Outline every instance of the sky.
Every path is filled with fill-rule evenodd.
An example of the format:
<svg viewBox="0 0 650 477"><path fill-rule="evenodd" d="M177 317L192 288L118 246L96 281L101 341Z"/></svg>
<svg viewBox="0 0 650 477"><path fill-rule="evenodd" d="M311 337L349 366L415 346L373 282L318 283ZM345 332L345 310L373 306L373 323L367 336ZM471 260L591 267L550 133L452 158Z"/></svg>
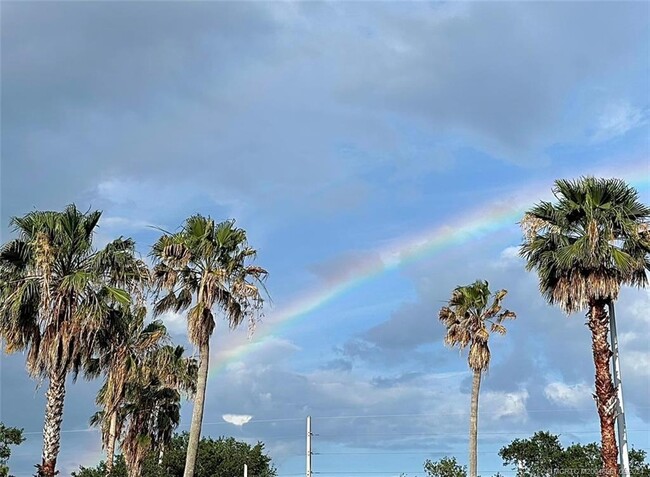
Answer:
<svg viewBox="0 0 650 477"><path fill-rule="evenodd" d="M1 154L0 233L3 242L11 238L9 219L36 209L60 210L67 204L104 211L96 239L98 247L119 236L133 237L145 259L161 228L172 231L195 212L221 220L235 218L258 251L257 264L269 270L267 307L252 337L245 328L231 332L222 320L214 333L203 433L212 436L230 435L249 442L264 441L280 476L305 475L305 417L313 416L313 470L322 476L423 476L423 461L449 455L465 465L471 380L464 353L444 347L438 314L454 287L486 278L493 290L508 289L505 306L518 314L504 337L492 337L492 363L480 390L479 475L515 475L496 454L503 445L543 429L560 435L563 444L599 439L589 335L583 312L567 317L540 298L535 277L516 254L523 237L517 223L525 210L540 200L551 200L553 180L588 175L623 178L636 187L643 202L650 203L650 6L647 2L441 3L415 2L1 2ZM650 451L649 291L624 288L617 306L629 440L635 447ZM0 421L25 429L27 441L14 451L9 465L17 477L30 476L40 456L45 384L27 378L23 354L0 357ZM102 459L100 435L88 425L99 383L81 380L68 385L59 464L62 475ZM183 314L162 316L175 341L188 347ZM180 430L188 430L192 403L184 404Z"/></svg>

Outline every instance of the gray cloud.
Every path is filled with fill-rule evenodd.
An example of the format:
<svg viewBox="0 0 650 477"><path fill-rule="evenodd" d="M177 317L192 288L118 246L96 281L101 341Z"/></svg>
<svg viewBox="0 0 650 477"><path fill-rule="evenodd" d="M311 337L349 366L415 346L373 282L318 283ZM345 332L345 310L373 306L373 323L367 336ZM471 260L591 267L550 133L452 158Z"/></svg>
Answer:
<svg viewBox="0 0 650 477"><path fill-rule="evenodd" d="M576 85L588 77L599 77L612 68L626 69L631 60L648 51L637 39L648 36L646 4L572 3L516 4L475 3L440 7L422 3L407 11L392 8L388 13L376 8L367 16L380 19L369 31L357 30L354 43L345 38L340 40L356 47L344 49L345 62L351 69L340 81L340 94L350 103L363 102L366 106L418 115L430 123L433 131L442 130L471 133L479 148L510 161L539 161L546 147L575 135L584 134L588 119L581 116L577 126L563 123L563 110Z"/></svg>
<svg viewBox="0 0 650 477"><path fill-rule="evenodd" d="M320 369L326 370L339 371L351 371L353 367L352 361L341 358L336 358L325 363Z"/></svg>
<svg viewBox="0 0 650 477"><path fill-rule="evenodd" d="M2 105L3 133L2 218L37 207L59 207L66 202L84 200L100 182L113 179L140 182L145 176L160 184L188 184L200 198L200 191L219 190L221 197L259 208L304 207L322 211L359 206L377 193L366 179L378 170L401 178L411 155L419 170L432 171L452 164L457 135L470 134L472 147L513 160L529 160L554 143L582 134L586 119L570 117L564 124L562 112L572 91L589 76L604 77L607 105L613 95L619 100L618 79L606 75L605 69L625 71L628 59L636 56L648 31L644 20L645 4L466 4L458 6L419 4L407 9L385 4L368 9L352 4L311 5L218 3L177 4L173 3L85 3L7 4L3 10ZM406 123L429 137L425 150L410 151L411 137L403 131ZM638 98L624 98L634 109Z"/></svg>
<svg viewBox="0 0 650 477"><path fill-rule="evenodd" d="M522 263L509 255L497 252L494 259L487 248L474 247L470 261L462 250L457 252L466 258L462 270L449 270L447 275L431 279L431 267L424 263L408 272L419 292L417 301L403 304L386 320L344 343L339 349L341 355L356 362L357 367L363 368L363 364L381 364L386 371L395 362L406 363L414 371L395 377L376 378L375 384L397 384L428 369L467 369L466 354L444 348L442 344L443 328L437 320L437 311L440 307L441 290L450 290L456 285L473 281L465 279L481 269L494 290L504 287L510 291L503 304L518 313L517 319L507 323L508 333L505 337L493 336L491 340L492 362L481 388L486 393L520 393L523 389L527 391L526 408L533 410L527 417L530 426L563 428L568 424L584 425L593 421L595 411L589 395L584 405L578 407L553 399L548 393L548 385L593 387L593 363L591 353L591 336L585 324L586 317L577 314L567 317L559 309L547 305L538 293L536 275L525 271ZM624 336L622 355L626 403L633 415L647 421L647 372L642 364L626 361L625 356L643 364L650 358L646 341L640 341L649 324L642 309L647 308L647 295L624 290L619 307L626 320L619 319L619 332ZM458 382L459 391L468 395L472 387L469 374Z"/></svg>
<svg viewBox="0 0 650 477"><path fill-rule="evenodd" d="M36 207L55 207L80 198L101 181L116 175L168 174L178 167L178 159L190 157L201 164L206 155L191 123L203 124L202 133L209 137L212 129L225 120L227 106L237 99L224 92L236 71L242 73L248 58L262 59L273 42L273 21L267 8L240 4L204 4L182 5L174 2L162 4L132 3L105 4L81 3L12 4L3 9L2 103L3 141L2 209L4 217ZM16 185L23 180L35 186L27 189ZM192 143L191 149L182 145Z"/></svg>
<svg viewBox="0 0 650 477"><path fill-rule="evenodd" d="M466 205L484 200L526 177L508 166L493 171L492 154L520 164L537 161L548 147L608 128L604 141L643 122L647 92L634 90L634 77L647 73L647 61L630 69L630 58L647 57L647 4L408 4L296 3L8 3L2 6L2 220L33 208L57 208L73 200L108 210L102 234L136 234L146 242L159 234L146 226L176 227L185 216L197 210L237 217L261 236L277 222L281 260L275 276L289 289L305 271L299 259L314 261L314 238L354 242L359 234L399 236ZM586 427L594 422L594 411L568 411L544 394L549 383L590 384L593 376L589 334L582 316L567 317L542 302L534 278L514 259L500 261L488 238L407 267L401 277L416 292L382 321L335 345L335 355L314 357L290 342L277 342L220 371L210 384L205 433L220 435L222 414L251 414L274 422L246 424L236 437L265 440L279 458L304 450L304 416L363 416L355 419L323 419L317 424L325 442L364 446L371 434L374 448L464 449L469 384L465 356L444 348L437 313L454 286L482 278L510 290L507 306L520 313L506 337L493 340L494 362L484 382L485 426L485 442L498 446L513 430L534 432L544 425L566 430L565 422ZM627 308L621 297L621 329L630 361L623 356L627 398L632 415L649 421L647 377L640 365L647 359L647 323L624 316L646 316L648 301ZM2 420L35 431L42 426L43 395L25 378L21 356L2 357ZM98 382L70 386L64 429L85 429ZM357 266L380 266L380 257L356 252L314 266L308 271L327 282L352 262ZM61 461L65 468L79 462L77 448L99 455L99 436L66 432ZM40 453L40 436L32 434L12 463L29 470ZM359 229L331 221L334 214L356 220L350 212L378 197ZM482 151L479 164L460 163L459 175L442 173L458 166L458 150ZM618 100L629 108L606 124L599 115ZM384 209L398 205L401 218L386 220ZM183 426L187 428L191 406L183 406ZM440 195L422 193L433 186L442 188ZM294 369L315 364L316 371ZM384 416L416 414L408 419Z"/></svg>
<svg viewBox="0 0 650 477"><path fill-rule="evenodd" d="M244 4L172 4L120 3L105 5L94 3L15 3L6 5L3 12L3 111L10 124L54 126L67 116L77 114L88 108L98 111L122 112L122 107L141 114L146 112L153 101L160 101L162 90L182 98L207 99L214 72L218 72L224 83L228 80L223 71L231 71L234 60L240 65L253 57L263 58L266 46L273 37L274 23L267 9Z"/></svg>
<svg viewBox="0 0 650 477"><path fill-rule="evenodd" d="M376 377L372 379L371 383L376 386L382 388L388 388L407 383L411 383L416 380L420 379L424 377L423 373L417 372L405 372L407 373L402 373L396 376L388 377Z"/></svg>

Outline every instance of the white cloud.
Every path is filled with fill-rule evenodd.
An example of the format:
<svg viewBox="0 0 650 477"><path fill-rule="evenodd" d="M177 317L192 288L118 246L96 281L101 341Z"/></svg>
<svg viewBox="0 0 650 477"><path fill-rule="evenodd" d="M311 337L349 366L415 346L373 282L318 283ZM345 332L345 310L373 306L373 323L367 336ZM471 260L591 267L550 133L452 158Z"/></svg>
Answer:
<svg viewBox="0 0 650 477"><path fill-rule="evenodd" d="M592 399L592 388L585 383L580 383L571 385L561 382L552 382L545 387L544 392L547 399L559 405L566 407L573 407L577 408L586 407Z"/></svg>
<svg viewBox="0 0 650 477"><path fill-rule="evenodd" d="M168 331L172 335L185 335L187 328L185 315L171 311L168 311L162 314L158 317L162 320Z"/></svg>
<svg viewBox="0 0 650 477"><path fill-rule="evenodd" d="M211 357L211 366L220 367L222 366L235 374L245 374L249 372L249 368L261 366L265 369L272 365L277 365L292 358L301 348L294 343L286 339L273 337L264 337L262 333L267 329L260 329L260 337L253 335L251 339L243 326L241 329L214 333L213 350Z"/></svg>
<svg viewBox="0 0 650 477"><path fill-rule="evenodd" d="M122 232L150 228L158 226L147 221L118 216L103 216L101 220L101 226L113 230L118 230Z"/></svg>
<svg viewBox="0 0 650 477"><path fill-rule="evenodd" d="M519 255L519 246L509 246L500 252L499 259L495 261L494 266L497 268L501 268L522 267L523 259Z"/></svg>
<svg viewBox="0 0 650 477"><path fill-rule="evenodd" d="M617 314L617 327L620 329L631 320L634 327L640 328L650 332L650 314L647 313L650 308L650 290L645 290L639 292L635 291L634 300L627 299L627 296L623 296L618 300L616 308ZM623 319L625 322L619 324ZM624 294L627 290L623 290Z"/></svg>
<svg viewBox="0 0 650 477"><path fill-rule="evenodd" d="M502 259L507 260L522 260L519 256L519 246L510 246L506 248L500 254Z"/></svg>
<svg viewBox="0 0 650 477"><path fill-rule="evenodd" d="M608 104L598 119L596 127L592 137L595 142L606 141L623 135L646 122L646 113L641 109L636 107L625 101L619 101Z"/></svg>
<svg viewBox="0 0 650 477"><path fill-rule="evenodd" d="M626 375L635 375L646 379L650 378L650 351L631 351L621 357L622 365L621 363L623 379L624 380Z"/></svg>
<svg viewBox="0 0 650 477"><path fill-rule="evenodd" d="M238 426L242 426L247 423L251 420L253 416L251 415L224 414L222 416L223 420L231 424Z"/></svg>
<svg viewBox="0 0 650 477"><path fill-rule="evenodd" d="M515 392L488 392L481 396L481 409L488 415L490 420L499 420L503 418L512 418L520 422L526 421L528 416L527 411L526 404L529 394L527 390L523 389Z"/></svg>
<svg viewBox="0 0 650 477"><path fill-rule="evenodd" d="M624 348L628 345L637 341L641 337L638 332L631 331L620 333L618 335L618 342L620 347Z"/></svg>

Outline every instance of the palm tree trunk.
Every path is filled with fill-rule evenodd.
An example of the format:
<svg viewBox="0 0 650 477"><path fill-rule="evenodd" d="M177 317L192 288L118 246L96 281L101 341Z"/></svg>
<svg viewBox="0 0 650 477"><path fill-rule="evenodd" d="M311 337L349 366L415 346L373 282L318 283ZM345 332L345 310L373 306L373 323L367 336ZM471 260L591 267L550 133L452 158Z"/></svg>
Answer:
<svg viewBox="0 0 650 477"><path fill-rule="evenodd" d="M470 416L469 441L469 477L477 477L477 443L478 421L478 412L479 394L481 378L481 371L474 370L472 388Z"/></svg>
<svg viewBox="0 0 650 477"><path fill-rule="evenodd" d="M109 433L106 451L107 456L106 465L106 476L109 476L113 470L115 446L117 437L117 412L115 411L111 414L109 428Z"/></svg>
<svg viewBox="0 0 650 477"><path fill-rule="evenodd" d="M141 469L142 465L141 462L137 461L131 464L132 465L127 465L127 476L130 477L141 477Z"/></svg>
<svg viewBox="0 0 650 477"><path fill-rule="evenodd" d="M605 310L605 301L593 299L590 303L590 310L588 314L588 325L592 334L592 348L595 367L595 399L600 420L601 436L601 455L603 464L602 473L608 477L618 477L618 451L615 432L616 395L610 370L610 361L612 354L608 340L608 326L609 318Z"/></svg>
<svg viewBox="0 0 650 477"><path fill-rule="evenodd" d="M194 473L199 442L200 438L203 415L209 363L209 337L199 346L199 355L200 361L197 379L197 384L188 444L184 473L184 477L193 477Z"/></svg>
<svg viewBox="0 0 650 477"><path fill-rule="evenodd" d="M60 447L60 431L63 418L63 413L65 393L65 383L66 373L51 374L48 390L46 394L46 406L43 433L43 441L42 462L38 469L38 477L54 477L56 473L56 463Z"/></svg>

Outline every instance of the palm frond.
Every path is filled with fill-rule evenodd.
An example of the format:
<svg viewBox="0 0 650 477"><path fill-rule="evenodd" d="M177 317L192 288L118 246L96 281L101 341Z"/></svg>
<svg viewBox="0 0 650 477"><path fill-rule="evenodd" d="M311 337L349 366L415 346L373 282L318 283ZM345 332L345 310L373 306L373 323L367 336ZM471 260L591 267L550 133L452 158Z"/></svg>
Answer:
<svg viewBox="0 0 650 477"><path fill-rule="evenodd" d="M592 300L603 300L616 299L622 285L646 286L649 267L650 244L644 231L650 221L650 207L639 202L637 191L620 179L584 177L574 180L557 180L553 190L556 200L553 204L546 202L538 204L526 213L521 223L524 234L524 240L519 253L527 261L527 270L537 270L541 294L552 304L558 304L565 312L570 313L585 309Z"/></svg>
<svg viewBox="0 0 650 477"><path fill-rule="evenodd" d="M448 303L439 310L438 318L446 328L446 333L444 340L446 345L463 349L469 346L468 364L472 370L483 372L489 367L490 355L488 344L490 332L494 332L503 335L507 332L502 320L516 318L515 312L507 310L502 310L502 302L507 294L507 290L503 289L491 294L488 282L483 280L478 280L469 285L459 286L454 289ZM490 325L489 330L486 324Z"/></svg>

